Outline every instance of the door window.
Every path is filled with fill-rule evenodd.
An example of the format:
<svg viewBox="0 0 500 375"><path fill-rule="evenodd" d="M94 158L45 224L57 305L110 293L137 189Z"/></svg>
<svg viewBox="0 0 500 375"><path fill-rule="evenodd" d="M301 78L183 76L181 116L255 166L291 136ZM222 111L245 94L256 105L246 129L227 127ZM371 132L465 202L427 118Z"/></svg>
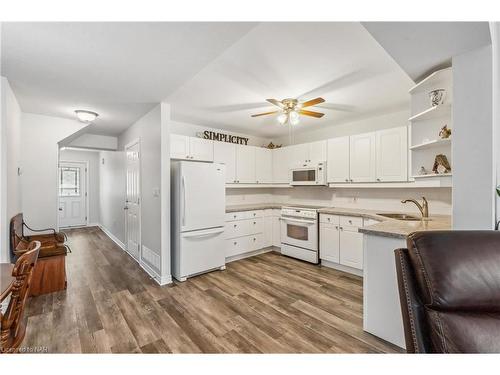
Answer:
<svg viewBox="0 0 500 375"><path fill-rule="evenodd" d="M59 195L62 197L73 197L80 196L80 167L60 167L59 170L60 181L59 182Z"/></svg>
<svg viewBox="0 0 500 375"><path fill-rule="evenodd" d="M297 240L308 241L308 227L304 226L291 224L287 224L287 237Z"/></svg>

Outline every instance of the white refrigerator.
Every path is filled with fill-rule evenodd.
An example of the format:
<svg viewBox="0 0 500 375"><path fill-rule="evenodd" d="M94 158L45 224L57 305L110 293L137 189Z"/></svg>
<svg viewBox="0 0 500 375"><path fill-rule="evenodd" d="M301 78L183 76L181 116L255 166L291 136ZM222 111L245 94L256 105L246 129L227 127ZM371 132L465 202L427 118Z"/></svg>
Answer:
<svg viewBox="0 0 500 375"><path fill-rule="evenodd" d="M223 164L183 161L171 162L171 200L172 274L178 281L184 281L189 277L212 270L225 268L225 256L223 235L225 220L225 168Z"/></svg>

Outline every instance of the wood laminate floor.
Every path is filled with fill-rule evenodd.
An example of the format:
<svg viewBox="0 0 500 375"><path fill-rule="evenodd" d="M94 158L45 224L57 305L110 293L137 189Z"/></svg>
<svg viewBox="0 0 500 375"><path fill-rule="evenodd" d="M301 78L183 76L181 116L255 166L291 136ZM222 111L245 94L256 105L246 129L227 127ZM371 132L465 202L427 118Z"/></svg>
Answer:
<svg viewBox="0 0 500 375"><path fill-rule="evenodd" d="M398 352L398 348L362 331L362 279L339 271L313 265L272 253L268 253L227 264L226 271L217 271L190 279L186 282L160 287L125 253L98 228L67 230L73 253L67 256L68 290L32 298L25 313L28 317L27 334L23 346L45 348L52 353L107 353L112 352L141 353L365 353Z"/></svg>

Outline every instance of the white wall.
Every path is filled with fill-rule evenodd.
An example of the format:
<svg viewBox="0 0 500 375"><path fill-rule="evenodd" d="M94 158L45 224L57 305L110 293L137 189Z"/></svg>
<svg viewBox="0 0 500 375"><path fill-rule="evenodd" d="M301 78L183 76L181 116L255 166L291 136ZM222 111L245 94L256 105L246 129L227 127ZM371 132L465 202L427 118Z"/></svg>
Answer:
<svg viewBox="0 0 500 375"><path fill-rule="evenodd" d="M452 147L453 171L453 229L492 229L494 220L494 184L493 143L497 141L493 138L492 113L492 50L490 45L453 57L452 61L453 67L453 138Z"/></svg>
<svg viewBox="0 0 500 375"><path fill-rule="evenodd" d="M33 228L57 228L57 200L58 153L59 149L58 142L87 125L75 120L28 113L22 113L21 120L21 128L22 150L21 154L22 176L22 208L26 222Z"/></svg>
<svg viewBox="0 0 500 375"><path fill-rule="evenodd" d="M119 150L123 150L126 145L136 139L140 139L141 175L141 225L142 245L147 247L155 253L161 256L161 203L160 199L161 181L161 106L157 105L156 107L145 115L118 137L118 144ZM158 273L162 270L149 263L149 267L154 267Z"/></svg>
<svg viewBox="0 0 500 375"><path fill-rule="evenodd" d="M493 89L492 87L493 94L492 98L493 108L492 120L493 124L493 140L497 141L493 144L494 160L496 164L496 186L500 186L500 22L490 22L490 27L492 39L492 76ZM496 193L496 221L500 222L500 196Z"/></svg>
<svg viewBox="0 0 500 375"><path fill-rule="evenodd" d="M1 214L0 221L1 238L0 245L0 262L4 262L8 261L10 257L9 244L9 224L11 217L15 215L21 211L21 195L20 176L18 176L18 167L20 167L20 143L21 121L21 111L16 98L6 78L0 76L0 108L0 122L1 128L0 137L1 143L0 148L1 178L0 210Z"/></svg>
<svg viewBox="0 0 500 375"><path fill-rule="evenodd" d="M125 157L124 152L112 151L103 151L99 153L99 183L100 187L99 192L99 216L100 224L118 240L123 245L125 242L125 216L123 208L125 204L125 185L126 181L125 168Z"/></svg>
<svg viewBox="0 0 500 375"><path fill-rule="evenodd" d="M65 149L59 151L59 161L79 161L88 163L87 180L88 178L87 184L88 188L87 195L87 201L89 208L89 212L88 225L96 225L100 223L99 216L99 206L100 202L99 193L100 186L99 179L99 164L100 162L99 153L95 151L90 151L80 150L82 151Z"/></svg>
<svg viewBox="0 0 500 375"><path fill-rule="evenodd" d="M197 133L201 133L206 130L239 136L249 138L248 145L259 146L264 146L270 143L270 139L259 137L252 136L247 134L229 131L228 130L212 128L205 126L198 125L194 124L175 121L169 121L169 130L171 134L176 134L190 136L194 137L197 136Z"/></svg>
<svg viewBox="0 0 500 375"><path fill-rule="evenodd" d="M408 119L410 115L409 107L408 110L399 111L375 116L370 116L364 119L345 123L333 126L327 126L308 131L304 131L294 134L292 144L298 144L338 137L347 136L369 132L377 130L386 129L395 127L408 125ZM288 145L290 144L288 135L282 137L276 138L274 143Z"/></svg>

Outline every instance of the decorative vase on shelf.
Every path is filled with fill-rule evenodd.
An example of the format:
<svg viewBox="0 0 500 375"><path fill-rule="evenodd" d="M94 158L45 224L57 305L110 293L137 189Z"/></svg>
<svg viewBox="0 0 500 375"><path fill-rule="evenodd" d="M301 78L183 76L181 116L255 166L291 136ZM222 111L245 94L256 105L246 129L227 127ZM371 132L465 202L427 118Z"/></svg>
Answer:
<svg viewBox="0 0 500 375"><path fill-rule="evenodd" d="M435 158L434 164L432 169L435 174L443 174L450 173L451 171L451 167L446 156L443 154L437 154Z"/></svg>
<svg viewBox="0 0 500 375"><path fill-rule="evenodd" d="M445 97L446 92L445 89L436 89L429 92L430 103L432 107L434 107L440 105L444 103Z"/></svg>

